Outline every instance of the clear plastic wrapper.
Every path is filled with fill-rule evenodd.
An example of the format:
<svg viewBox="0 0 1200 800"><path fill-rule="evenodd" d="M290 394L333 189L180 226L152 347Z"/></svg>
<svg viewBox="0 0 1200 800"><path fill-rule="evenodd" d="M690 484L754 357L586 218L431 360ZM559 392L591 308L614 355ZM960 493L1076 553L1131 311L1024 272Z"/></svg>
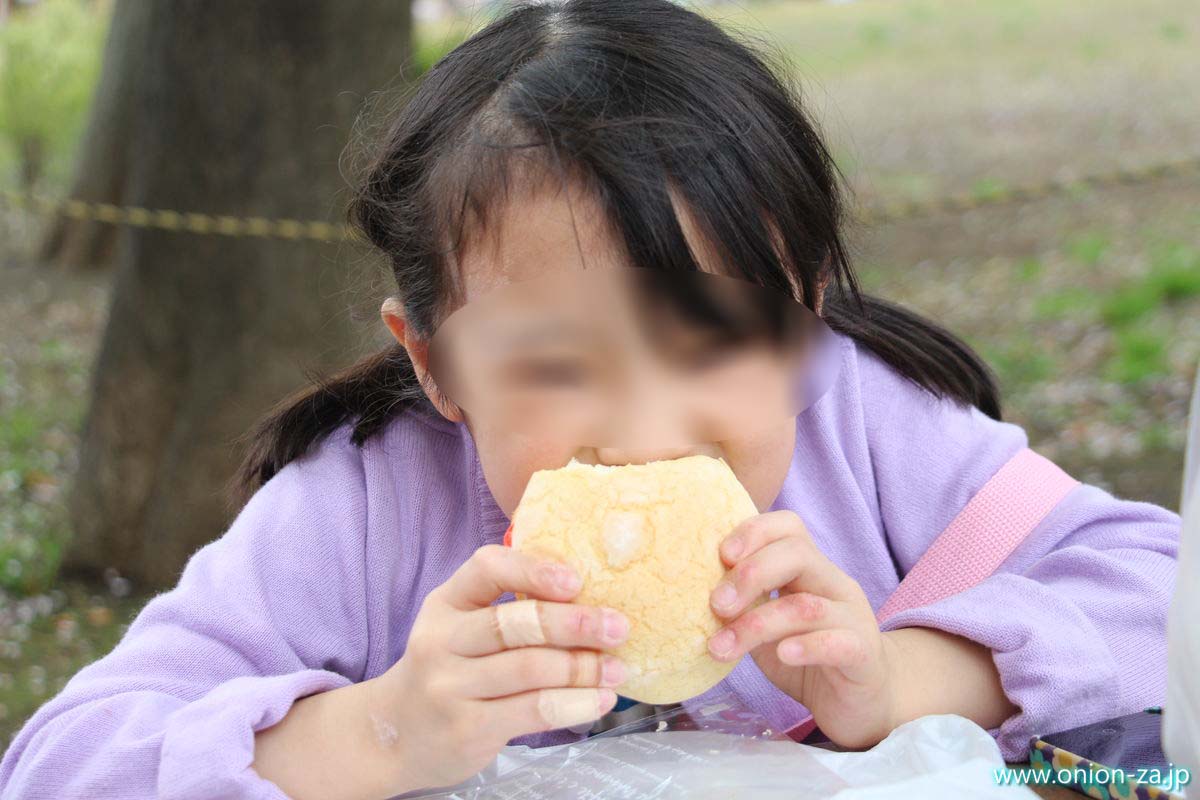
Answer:
<svg viewBox="0 0 1200 800"><path fill-rule="evenodd" d="M580 741L548 747L507 746L488 767L457 786L407 793L401 798L444 798L448 800L499 800L503 798L553 799L638 800L653 798L725 798L742 795L760 798L824 798L847 786L847 782L812 757L813 748L799 746L784 733L770 729L767 719L748 708L730 691L695 709L673 708L626 723ZM804 776L803 785L796 785L799 774Z"/></svg>
<svg viewBox="0 0 1200 800"><path fill-rule="evenodd" d="M794 742L729 692L689 711L677 707L630 722L577 742L542 748L507 745L489 767L459 785L404 794L401 798L443 798L447 800L560 799L621 800L752 797L758 800L825 798L863 800L920 797L930 800L971 798L1035 798L1028 787L1007 784L996 776L1006 768L995 741L984 729L958 715L930 715L902 725L870 750L841 752Z"/></svg>

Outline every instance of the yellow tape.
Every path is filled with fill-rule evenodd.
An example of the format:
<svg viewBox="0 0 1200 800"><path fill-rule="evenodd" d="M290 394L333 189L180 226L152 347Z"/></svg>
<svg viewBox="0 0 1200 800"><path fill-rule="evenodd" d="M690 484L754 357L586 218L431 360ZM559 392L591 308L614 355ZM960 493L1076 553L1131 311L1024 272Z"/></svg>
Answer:
<svg viewBox="0 0 1200 800"><path fill-rule="evenodd" d="M106 203L92 203L70 198L55 199L0 189L0 203L43 216L61 214L73 218L127 226L237 237L262 237L329 242L356 240L357 236L351 227L326 222L229 216L136 207L121 207ZM1144 167L1083 176L1074 180L1050 181L1033 185L1008 188L1002 187L975 194L952 195L927 201L907 200L865 208L859 216L863 221L876 224L943 214L961 213L983 207L1011 203L1024 203L1101 187L1133 184L1200 172L1200 157L1180 161L1159 163Z"/></svg>
<svg viewBox="0 0 1200 800"><path fill-rule="evenodd" d="M332 242L351 240L356 237L351 228L325 222L255 217L242 218L226 215L216 215L160 209L148 209L134 206L122 207L106 203L92 203L70 198L56 200L38 195L31 196L10 190L0 190L0 204L45 216L61 214L72 218L133 227L229 236L274 237L286 239Z"/></svg>

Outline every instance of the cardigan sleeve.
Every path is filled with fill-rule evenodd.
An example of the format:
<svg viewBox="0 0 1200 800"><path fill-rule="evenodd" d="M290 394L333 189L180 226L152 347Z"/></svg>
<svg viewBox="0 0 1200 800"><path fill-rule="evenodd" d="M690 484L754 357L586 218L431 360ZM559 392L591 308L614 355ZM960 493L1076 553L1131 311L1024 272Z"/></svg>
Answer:
<svg viewBox="0 0 1200 800"><path fill-rule="evenodd" d="M326 441L314 454L288 465L254 495L224 536L197 551L188 561L177 587L150 600L112 652L82 670L20 729L0 764L0 796L7 798L119 797L128 798L285 798L283 791L253 771L254 733L280 721L297 698L349 684L363 675L366 647L364 552L366 509L362 461L355 447L341 437Z"/></svg>
<svg viewBox="0 0 1200 800"><path fill-rule="evenodd" d="M1007 761L1026 761L1030 737L1138 711L1163 702L1166 683L1166 620L1173 588L1181 524L1178 515L1157 505L1120 499L1096 486L1081 484L1070 490L992 575L970 588L930 604L895 613L881 625L881 630L918 626L938 629L978 642L991 650L1004 692L1020 711L990 731ZM976 408L938 398L899 375L870 352L859 351L865 423L886 539L901 579L964 506L1010 458L1029 445L1021 427L991 419Z"/></svg>

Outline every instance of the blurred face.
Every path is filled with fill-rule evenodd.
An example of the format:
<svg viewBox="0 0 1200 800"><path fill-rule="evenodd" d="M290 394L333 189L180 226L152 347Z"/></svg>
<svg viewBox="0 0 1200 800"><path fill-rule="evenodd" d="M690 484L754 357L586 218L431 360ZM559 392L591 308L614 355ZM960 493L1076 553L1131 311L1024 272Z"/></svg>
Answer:
<svg viewBox="0 0 1200 800"><path fill-rule="evenodd" d="M453 421L463 421L471 431L489 487L502 510L511 518L530 476L537 470L559 468L572 459L591 464L619 465L702 454L725 459L762 511L775 500L790 465L795 433L795 375L803 353L755 337L734 341L697 322L663 295L679 291L659 276L650 287L640 277L656 271L627 269L619 244L604 228L605 218L586 196L549 191L514 200L489 231L488 239L468 248L459 269L463 304L444 321L428 344L406 336L403 323L386 304L383 317L413 358L414 365L450 402L432 398L441 413ZM721 275L682 214L685 233L708 275L691 277L720 313L753 321L755 293L767 290Z"/></svg>

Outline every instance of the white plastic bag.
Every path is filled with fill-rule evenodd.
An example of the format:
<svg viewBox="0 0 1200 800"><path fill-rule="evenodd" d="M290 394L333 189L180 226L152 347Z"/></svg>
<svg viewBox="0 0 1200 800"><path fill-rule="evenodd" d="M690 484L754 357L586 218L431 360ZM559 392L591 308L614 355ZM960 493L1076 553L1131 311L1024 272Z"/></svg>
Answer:
<svg viewBox="0 0 1200 800"><path fill-rule="evenodd" d="M825 798L940 798L1035 797L1027 788L999 786L993 771L1006 767L990 734L969 720L955 715L928 716L903 725L868 752L839 752L797 743L769 726L765 719L747 708L730 692L687 714L676 708L626 724L581 741L544 748L509 746L483 771L457 786L402 795L406 798L443 798L447 800L488 800L499 798L623 800L752 797L758 800Z"/></svg>
<svg viewBox="0 0 1200 800"><path fill-rule="evenodd" d="M927 715L899 726L885 739L868 751L854 752L819 751L814 757L822 766L835 772L850 786L833 796L839 800L908 800L915 797L924 800L960 800L964 798L1034 800L1037 796L1031 789L1016 782L1015 773L1008 773L995 740L979 725L959 714Z"/></svg>
<svg viewBox="0 0 1200 800"><path fill-rule="evenodd" d="M1200 673L1200 371L1198 371L1196 387L1193 391L1181 506L1183 522L1175 588L1168 627L1168 687L1163 712L1164 753L1177 766L1188 768L1193 775L1200 774L1200 681L1197 677Z"/></svg>

